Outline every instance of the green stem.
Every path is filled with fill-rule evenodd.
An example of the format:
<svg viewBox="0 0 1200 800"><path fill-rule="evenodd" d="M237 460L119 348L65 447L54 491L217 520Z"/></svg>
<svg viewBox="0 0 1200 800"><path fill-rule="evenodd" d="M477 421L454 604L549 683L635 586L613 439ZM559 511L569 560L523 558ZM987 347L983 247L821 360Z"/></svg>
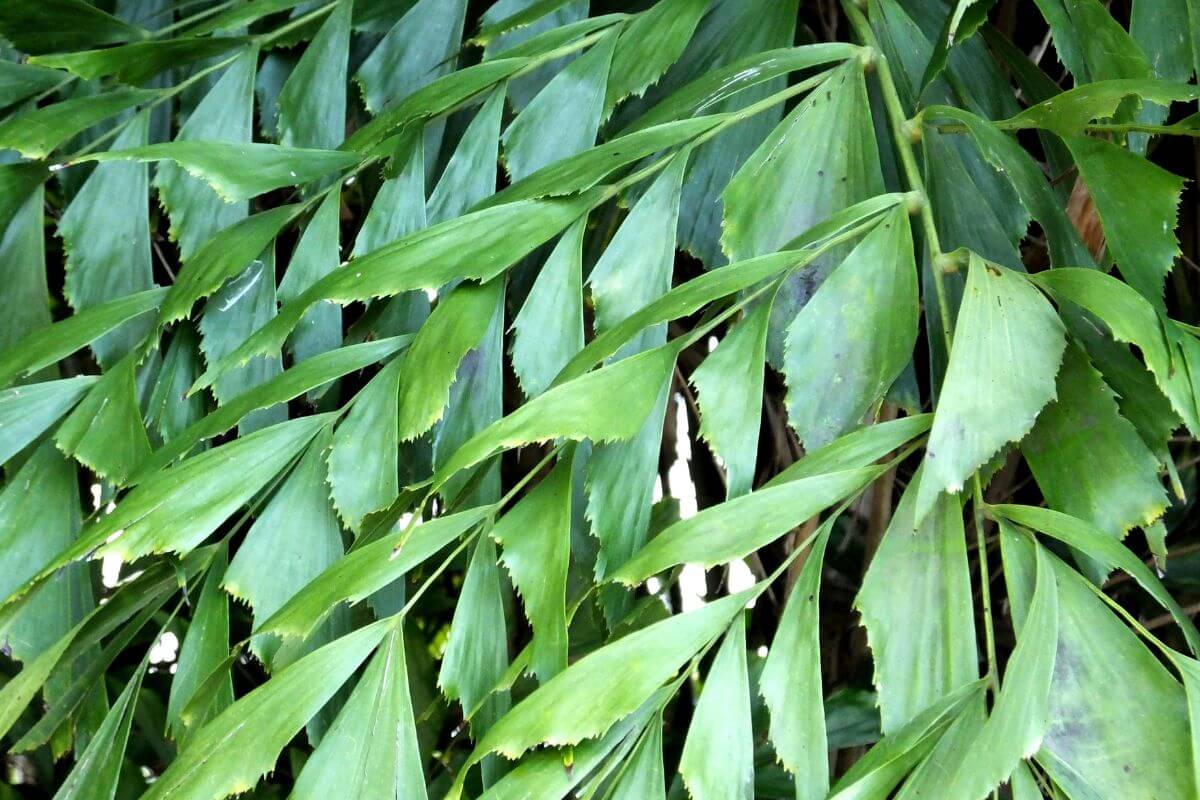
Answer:
<svg viewBox="0 0 1200 800"><path fill-rule="evenodd" d="M984 504L981 481L977 471L973 476L973 517L975 530L978 568L981 587L981 601L985 626L985 641L988 669L987 679L994 695L998 690L997 660L994 629L992 622L992 607L990 587L990 572L988 562L985 532Z"/></svg>

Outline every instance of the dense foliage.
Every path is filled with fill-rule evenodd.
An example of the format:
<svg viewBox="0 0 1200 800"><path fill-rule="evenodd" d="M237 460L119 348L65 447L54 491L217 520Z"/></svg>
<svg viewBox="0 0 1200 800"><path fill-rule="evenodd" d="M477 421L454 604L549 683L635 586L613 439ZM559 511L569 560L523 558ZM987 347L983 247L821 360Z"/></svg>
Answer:
<svg viewBox="0 0 1200 800"><path fill-rule="evenodd" d="M1194 175L1200 4L1190 0L520 0L1 0L0 26L0 606L2 797L217 799L245 791L262 798L868 798L1189 800L1200 788L1199 554L1194 521L1200 405L1197 203L1180 175Z"/></svg>

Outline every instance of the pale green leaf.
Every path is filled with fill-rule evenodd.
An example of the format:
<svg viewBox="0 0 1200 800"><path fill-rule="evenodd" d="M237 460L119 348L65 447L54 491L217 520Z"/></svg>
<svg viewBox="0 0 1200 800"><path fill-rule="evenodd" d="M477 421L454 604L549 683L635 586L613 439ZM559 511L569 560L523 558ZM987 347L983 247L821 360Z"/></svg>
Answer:
<svg viewBox="0 0 1200 800"><path fill-rule="evenodd" d="M968 477L1006 444L1021 439L1032 428L1038 412L1055 396L1055 379L1065 346L1064 327L1045 297L1021 275L972 255L948 367L923 463L924 468L913 521L919 523L932 508L940 492L959 493Z"/></svg>
<svg viewBox="0 0 1200 800"><path fill-rule="evenodd" d="M754 793L754 768L749 681L746 660L745 614L737 614L710 668L694 712L680 759L679 771L693 800L752 800Z"/></svg>
<svg viewBox="0 0 1200 800"><path fill-rule="evenodd" d="M503 135L504 159L508 172L514 181L521 180L547 165L585 150L594 144L603 113L604 99L616 37L610 34L596 44L584 55L573 61L545 86L508 126ZM546 130L554 130L554 136L546 136Z"/></svg>
<svg viewBox="0 0 1200 800"><path fill-rule="evenodd" d="M347 87L347 64L350 40L351 0L340 0L305 50L303 55L292 71L279 94L277 127L279 143L286 146L331 149L337 147L345 137L345 126Z"/></svg>
<svg viewBox="0 0 1200 800"><path fill-rule="evenodd" d="M821 672L819 595L826 548L836 516L832 516L818 531L790 593L758 681L759 691L766 703L770 716L769 736L780 762L795 776L797 800L819 800L827 795L829 788L828 750Z"/></svg>
<svg viewBox="0 0 1200 800"><path fill-rule="evenodd" d="M229 593L247 603L253 611L257 628L299 591L341 558L343 551L341 532L327 493L324 462L330 439L330 433L326 430L318 434L300 461L276 491L248 531L221 583ZM263 637L253 637L250 648L266 663L270 662L277 645ZM272 564L272 569L263 569L262 564Z"/></svg>
<svg viewBox="0 0 1200 800"><path fill-rule="evenodd" d="M771 487L766 487L707 509L662 531L611 575L611 579L631 586L675 565L690 563L710 567L740 558L773 541L797 525L861 490L884 470L880 467L861 467L794 480Z"/></svg>
<svg viewBox="0 0 1200 800"><path fill-rule="evenodd" d="M573 453L569 452L560 458L552 472L503 517L491 531L491 535L502 547L501 559L524 603L525 611L533 630L530 670L544 683L566 667L568 651L566 601L571 529Z"/></svg>
<svg viewBox="0 0 1200 800"><path fill-rule="evenodd" d="M342 151L283 146L268 143L244 142L243 143L177 140L170 142L90 154L81 157L76 161L173 161L193 176L205 180L227 203L245 200L282 187L297 186L353 166L359 162L359 156Z"/></svg>
<svg viewBox="0 0 1200 800"><path fill-rule="evenodd" d="M752 488L756 471L761 423L765 352L771 306L769 297L759 301L727 334L691 375L691 381L697 390L701 415L700 434L724 461L728 497L733 498L744 494Z"/></svg>
<svg viewBox="0 0 1200 800"><path fill-rule="evenodd" d="M1080 177L1086 184L1104 227L1106 243L1126 281L1158 306L1162 296L1164 278L1180 252L1174 234L1177 210L1184 181L1131 151L1095 137L1071 136L1065 140L1079 169Z"/></svg>
<svg viewBox="0 0 1200 800"><path fill-rule="evenodd" d="M143 795L146 800L209 800L251 790L259 779L274 767L278 754L304 725L354 672L395 624L392 620L384 620L345 636L300 659L242 698L196 732L184 749Z"/></svg>
<svg viewBox="0 0 1200 800"><path fill-rule="evenodd" d="M142 662L105 717L103 721L54 796L54 800L112 800L115 796L124 755L147 662Z"/></svg>
<svg viewBox="0 0 1200 800"><path fill-rule="evenodd" d="M75 135L128 109L157 97L158 93L150 90L128 89L117 89L110 92L88 96L80 96L47 105L18 114L0 122L0 149L10 148L31 159L45 158Z"/></svg>
<svg viewBox="0 0 1200 800"><path fill-rule="evenodd" d="M511 359L514 371L527 397L534 397L547 389L562 369L584 346L582 282L582 255L586 218L582 217L565 231L542 266L512 325Z"/></svg>
<svg viewBox="0 0 1200 800"><path fill-rule="evenodd" d="M147 167L137 164L112 163L98 166L62 214L58 228L67 257L64 295L74 309L81 310L152 288L155 284L152 275ZM131 350L149 329L148 320L141 320L94 342L92 347L101 365L110 366ZM145 144L150 118L148 114L138 114L113 143L118 148Z"/></svg>
<svg viewBox="0 0 1200 800"><path fill-rule="evenodd" d="M0 464L5 463L34 441L73 407L97 381L99 377L82 375L71 378L8 388L0 391Z"/></svg>
<svg viewBox="0 0 1200 800"><path fill-rule="evenodd" d="M352 551L316 578L309 582L275 613L258 627L258 632L298 638L305 638L337 604L348 601L356 603L389 584L423 562L495 510L493 505L471 509L425 522L416 526L411 532L397 531Z"/></svg>
<svg viewBox="0 0 1200 800"><path fill-rule="evenodd" d="M856 601L873 655L883 732L893 733L936 702L979 677L973 604L961 505L957 498L941 495L934 509L918 524L913 520L919 479L915 479L902 498L865 575Z"/></svg>
<svg viewBox="0 0 1200 800"><path fill-rule="evenodd" d="M135 379L135 357L130 355L101 377L60 426L55 435L56 444L65 453L74 457L98 475L116 484L124 484L150 455L151 447L137 402Z"/></svg>
<svg viewBox="0 0 1200 800"><path fill-rule="evenodd" d="M400 797L422 800L428 796L418 748L403 635L397 627L382 642L340 714L298 776L291 796L297 800L321 800L334 796L352 797L358 800L393 800Z"/></svg>
<svg viewBox="0 0 1200 800"><path fill-rule="evenodd" d="M828 276L788 327L783 369L788 382L787 408L789 421L804 446L810 449L826 444L857 425L886 392L910 360L918 332L919 307L917 277L912 238L907 215L899 207L888 214Z"/></svg>

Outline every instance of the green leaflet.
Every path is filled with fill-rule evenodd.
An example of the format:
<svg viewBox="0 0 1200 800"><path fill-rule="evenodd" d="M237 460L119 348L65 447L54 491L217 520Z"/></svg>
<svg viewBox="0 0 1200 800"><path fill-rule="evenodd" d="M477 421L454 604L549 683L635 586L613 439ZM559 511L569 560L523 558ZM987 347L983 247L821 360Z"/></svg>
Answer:
<svg viewBox="0 0 1200 800"><path fill-rule="evenodd" d="M38 446L0 491L0 593L7 598L73 541L81 526L76 472L71 462L58 452L53 443L47 441ZM1 631L15 659L25 661L27 670L35 657L52 649L68 631L72 624L90 610L92 603L91 586L85 569L73 567L56 576L29 598L14 621Z"/></svg>
<svg viewBox="0 0 1200 800"><path fill-rule="evenodd" d="M86 80L110 76L123 83L140 85L166 70L218 56L245 44L246 40L240 37L193 38L189 37L136 42L109 48L33 56L31 63L65 70Z"/></svg>
<svg viewBox="0 0 1200 800"><path fill-rule="evenodd" d="M395 625L392 620L384 620L349 634L300 659L239 700L195 733L184 749L144 795L146 800L207 800L249 790L273 767L280 751L351 675Z"/></svg>
<svg viewBox="0 0 1200 800"><path fill-rule="evenodd" d="M321 278L340 265L339 226L340 193L332 190L318 207L296 247L277 292L280 302L287 303L295 299ZM293 334L291 343L297 362L338 348L342 340L342 316L340 307L329 303L321 303L306 313ZM315 393L311 392L308 399L315 400Z"/></svg>
<svg viewBox="0 0 1200 800"><path fill-rule="evenodd" d="M13 347L30 333L51 323L50 300L47 284L43 235L44 215L44 191L41 184L46 172L37 164L0 165L0 205L5 222L0 229L0 264L4 265L7 280L5 296L12 303L7 313L0 317L0 385L10 383L16 374L11 372L15 358L18 362L29 355L24 345L19 349ZM42 338L42 346L52 345L60 336L56 334ZM39 366L52 364L57 358Z"/></svg>
<svg viewBox="0 0 1200 800"><path fill-rule="evenodd" d="M15 63L7 61L0 61L0 108L7 108L29 97L46 91L56 86L67 77L63 73L25 63Z"/></svg>
<svg viewBox="0 0 1200 800"><path fill-rule="evenodd" d="M1055 670L1059 630L1057 578L1049 555L1038 546L1035 589L1015 647L1006 667L1001 688L987 721L965 754L949 784L948 795L966 800L979 800L1010 777L1022 759L1031 757L1039 748L1053 719L1050 713L1052 676Z"/></svg>
<svg viewBox="0 0 1200 800"><path fill-rule="evenodd" d="M1192 432L1200 429L1200 414L1197 407L1197 400L1187 376L1172 366L1173 360L1165 341L1163 326L1150 301L1123 282L1098 270L1077 268L1048 270L1035 277L1035 282L1049 292L1060 302L1066 300L1076 304L1102 319L1115 340L1136 345L1149 369L1174 410Z"/></svg>
<svg viewBox="0 0 1200 800"><path fill-rule="evenodd" d="M828 473L865 466L872 463L929 430L933 420L933 414L923 414L874 424L849 433L822 448L809 453L779 473L766 483L765 487L777 486L799 478L819 476Z"/></svg>
<svg viewBox="0 0 1200 800"><path fill-rule="evenodd" d="M622 320L665 294L671 287L681 187L689 153L685 151L672 159L632 208L588 276L595 313L595 327L598 332L610 329ZM666 338L666 325L654 325L629 341L616 353L618 358L662 344Z"/></svg>
<svg viewBox="0 0 1200 800"><path fill-rule="evenodd" d="M601 735L614 724L637 709L700 650L724 631L757 589L751 589L708 604L694 611L674 616L627 635L588 654L529 695L498 721L480 740L468 763L477 763L485 754L497 752L513 759L539 744L553 746L572 745ZM467 769L460 772L459 785ZM621 675L621 680L612 680L614 675Z"/></svg>
<svg viewBox="0 0 1200 800"><path fill-rule="evenodd" d="M526 396L531 398L545 391L563 368L584 346L582 283L582 251L587 219L583 216L565 231L542 266L524 302L512 323L511 359L514 371Z"/></svg>
<svg viewBox="0 0 1200 800"><path fill-rule="evenodd" d="M205 411L204 398L199 395L188 396L187 390L202 370L198 336L190 324L180 323L175 328L147 404L145 417L148 428L157 432L165 447L203 416ZM143 471L156 462L163 449L159 449L143 467ZM183 452L196 443L190 441Z"/></svg>
<svg viewBox="0 0 1200 800"><path fill-rule="evenodd" d="M184 742L185 727L181 717L183 710L196 695L207 677L221 666L229 650L229 603L220 586L229 560L225 551L221 549L213 559L178 653L175 673L172 679L167 708L167 723L176 741ZM233 703L233 686L227 670L222 670L223 677L210 700L209 713L215 715Z"/></svg>
<svg viewBox="0 0 1200 800"><path fill-rule="evenodd" d="M301 209L299 205L285 205L247 217L221 230L205 241L184 267L173 284L159 314L159 323L164 324L182 319L188 315L196 301L215 292L228 280L246 271L253 260L261 257L281 230L298 215Z"/></svg>
<svg viewBox="0 0 1200 800"><path fill-rule="evenodd" d="M647 724L634 750L627 759L623 771L617 779L607 797L611 800L623 800L627 798L644 798L648 800L656 800L666 796L662 746L663 724L661 713Z"/></svg>
<svg viewBox="0 0 1200 800"><path fill-rule="evenodd" d="M337 378L368 366L396 352L407 344L409 337L401 336L344 347L312 358L285 371L269 381L239 395L178 433L166 444L155 452L131 483L138 483L192 449L197 444L227 431L249 412L285 402Z"/></svg>
<svg viewBox="0 0 1200 800"><path fill-rule="evenodd" d="M412 125L447 114L503 81L530 63L530 57L520 57L484 62L435 79L389 108L382 111L360 128L344 142L341 149L384 155L391 136Z"/></svg>
<svg viewBox="0 0 1200 800"><path fill-rule="evenodd" d="M704 510L694 516L671 525L651 540L610 576L612 580L633 586L666 569L679 564L694 563L707 568L739 558L773 541L790 529L859 491L885 470L881 467L861 467L789 481L776 486L766 487Z"/></svg>
<svg viewBox="0 0 1200 800"><path fill-rule="evenodd" d="M853 59L834 70L772 132L731 179L722 196L725 206L721 246L733 261L772 252L836 212L884 191L861 62ZM784 332L841 255L836 250L787 281L774 302L767 354L775 365L784 360Z"/></svg>
<svg viewBox="0 0 1200 800"><path fill-rule="evenodd" d="M1157 306L1161 305L1164 278L1180 252L1174 235L1175 219L1183 184L1182 179L1160 168L1129 150L1093 137L1073 136L1065 140L1079 168L1081 178L1087 185L1103 224L1107 245L1127 281Z"/></svg>
<svg viewBox="0 0 1200 800"><path fill-rule="evenodd" d="M275 493L252 525L224 576L222 583L226 591L250 605L258 627L296 594L341 557L343 550L341 531L327 494L324 462L331 436L327 428L318 434L301 459ZM251 648L264 663L270 662L278 643L256 636L251 641ZM269 571L261 568L266 562L274 565Z"/></svg>
<svg viewBox="0 0 1200 800"><path fill-rule="evenodd" d="M504 106L505 89L501 87L491 93L475 115L457 145L428 201L427 210L429 221L434 224L462 215L495 192L500 129Z"/></svg>
<svg viewBox="0 0 1200 800"><path fill-rule="evenodd" d="M416 735L403 636L399 628L394 628L384 639L340 714L298 777L292 796L298 800L344 796L367 800L390 800L400 797L424 800L427 795ZM364 730L378 734L363 737Z"/></svg>
<svg viewBox="0 0 1200 800"><path fill-rule="evenodd" d="M74 309L85 309L153 287L149 227L147 223L149 201L147 170L143 165L114 163L99 166L89 177L59 220L58 233L62 237L67 258L64 294ZM127 326L92 343L100 365L110 366L131 350L146 334L149 320L141 320L138 325ZM150 119L148 114L138 114L114 142L115 149L145 144Z"/></svg>
<svg viewBox="0 0 1200 800"><path fill-rule="evenodd" d="M621 31L613 55L604 104L606 116L622 100L630 95L641 96L682 54L711 0L662 0L633 18Z"/></svg>
<svg viewBox="0 0 1200 800"><path fill-rule="evenodd" d="M480 800L528 800L533 796L565 796L601 765L611 764L612 760L621 758L633 745L632 739L639 729L652 727L659 724L649 718L668 700L672 689L668 686L657 691L636 711L614 725L600 738L583 742L571 751L573 757L572 768L564 769L563 752L558 750L544 750L528 754L481 796ZM653 798L657 795L639 791L631 795L623 795L615 788L607 796L607 800L623 800L626 796L640 798ZM643 763L647 760L646 747L639 745L637 758ZM631 773L628 769L623 778L618 779L618 784L623 785L631 779ZM661 753L659 753L659 787L662 785ZM665 794L660 790L658 796Z"/></svg>
<svg viewBox="0 0 1200 800"><path fill-rule="evenodd" d="M754 796L754 761L749 682L746 661L745 614L737 614L711 666L694 712L681 756L679 770L691 797L697 800L751 800Z"/></svg>
<svg viewBox="0 0 1200 800"><path fill-rule="evenodd" d="M121 501L113 512L92 524L72 547L61 553L44 573L87 555L116 555L125 563L152 553L171 551L185 554L193 549L233 512L252 497L288 463L319 430L331 421L331 415L315 415L292 420L267 428L187 459L154 475L140 484ZM124 531L117 539L108 540L117 531Z"/></svg>
<svg viewBox="0 0 1200 800"><path fill-rule="evenodd" d="M435 79L452 71L463 29L466 4L465 0L420 0L388 32L363 63L354 77L361 88L367 110L377 114L388 106L409 96Z"/></svg>
<svg viewBox="0 0 1200 800"><path fill-rule="evenodd" d="M397 358L384 367L352 401L348 415L337 427L329 457L329 481L332 499L339 514L353 531L359 531L366 515L387 506L399 493L398 455L399 431L397 426L399 385L403 359Z"/></svg>
<svg viewBox="0 0 1200 800"><path fill-rule="evenodd" d="M292 71L279 94L279 111L277 125L279 143L286 146L331 149L337 147L345 137L347 74L352 0L341 0L323 24Z"/></svg>
<svg viewBox="0 0 1200 800"><path fill-rule="evenodd" d="M455 279L491 280L553 236L603 199L603 194L587 194L573 199L523 201L471 213L414 233L363 256L344 269L335 270L312 287L300 299L283 307L273 321L258 331L220 364L210 368L199 380L197 388L210 385L216 375L257 355L276 352L311 304L325 299L341 303L393 295L422 288L437 288Z"/></svg>
<svg viewBox="0 0 1200 800"><path fill-rule="evenodd" d="M788 383L787 408L789 422L806 448L811 449L826 444L860 422L869 409L878 402L910 360L918 332L919 300L911 231L906 213L899 207L888 214L828 276L788 327L783 367Z"/></svg>
<svg viewBox="0 0 1200 800"><path fill-rule="evenodd" d="M901 195L884 195L854 206L815 226L791 243L795 249L746 260L715 269L672 289L664 295L592 339L562 370L556 380L558 384L578 376L617 351L622 344L648 325L669 321L694 312L711 301L751 287L786 270L803 268L828 249L872 223L872 218L899 202Z"/></svg>
<svg viewBox="0 0 1200 800"><path fill-rule="evenodd" d="M721 245L733 261L772 252L832 213L883 191L861 62L853 61L840 66L784 119L739 170L723 193L726 220ZM783 187L803 187L803 192L785 192Z"/></svg>
<svg viewBox="0 0 1200 800"><path fill-rule="evenodd" d="M157 288L125 296L75 314L51 325L43 325L0 353L0 385L6 385L18 378L35 372L54 363L87 345L127 321L158 308L169 290L163 288Z"/></svg>
<svg viewBox="0 0 1200 800"><path fill-rule="evenodd" d="M600 541L594 571L597 578L606 578L623 565L645 545L651 519L653 495L672 377L669 372L656 389L654 402L636 434L628 440L595 441L586 467L587 517L592 535ZM616 605L606 606L610 621L614 622L628 610L619 600Z"/></svg>
<svg viewBox="0 0 1200 800"><path fill-rule="evenodd" d="M1123 544L1086 522L1054 510L1027 506L1003 504L990 507L995 513L1017 524L1031 528L1054 538L1101 561L1109 569L1118 568L1126 572L1169 613L1180 627L1193 652L1200 650L1200 634L1179 605L1171 596L1154 573Z"/></svg>
<svg viewBox="0 0 1200 800"><path fill-rule="evenodd" d="M55 696L44 713L12 746L12 752L27 752L50 743L57 732L70 725L71 718L81 716L80 707L118 655L131 645L134 638L158 611L166 598L160 596L154 603L138 612L131 621L121 627L95 656L88 659L85 667L69 678L66 688Z"/></svg>
<svg viewBox="0 0 1200 800"><path fill-rule="evenodd" d="M148 35L145 29L127 23L82 0L20 0L4 4L0 12L0 34L20 50L35 54L139 39Z"/></svg>
<svg viewBox="0 0 1200 800"><path fill-rule="evenodd" d="M79 755L75 765L55 795L53 800L112 800L116 794L120 772L138 697L148 662L143 661L109 711L87 746Z"/></svg>
<svg viewBox="0 0 1200 800"><path fill-rule="evenodd" d="M617 37L610 34L596 44L584 55L573 61L549 82L517 116L503 133L504 157L507 170L514 181L519 181L547 165L586 150L594 144L603 114L605 92ZM555 136L545 136L546 130L555 130Z"/></svg>
<svg viewBox="0 0 1200 800"><path fill-rule="evenodd" d="M1077 345L1069 344L1058 379L1057 400L1046 407L1020 447L1050 507L1087 521L1120 540L1131 527L1142 527L1156 520L1167 507L1167 497L1157 475L1158 462L1132 425L1119 413L1113 392L1090 363L1085 352ZM1103 451L1103 460L1094 456Z"/></svg>
<svg viewBox="0 0 1200 800"><path fill-rule="evenodd" d="M793 0L715 0L698 26L683 54L648 94L644 106L652 106L693 84L714 70L730 66L753 54L791 45L795 37L797 3ZM754 116L698 147L692 158L681 202L680 247L701 259L710 269L726 262L721 246L723 210L722 194L731 178L781 118L783 109L773 108ZM739 110L785 87L782 77L751 85L732 96L720 96L701 108L706 114ZM629 110L634 112L636 103L629 103Z"/></svg>
<svg viewBox="0 0 1200 800"><path fill-rule="evenodd" d="M589 21L595 23L595 19L587 20L590 0L536 0L496 0L483 14L480 20L480 29L473 41L484 43L484 60L490 60L507 55L513 49L532 41L536 42L541 35L561 34L567 30L578 31L580 36L591 32L592 28L582 30L575 26ZM512 80L508 92L511 104L517 110L523 109L557 72L557 64L551 63L539 67L528 74Z"/></svg>
<svg viewBox="0 0 1200 800"><path fill-rule="evenodd" d="M281 187L297 186L358 164L359 156L341 151L293 147L254 142L176 141L84 155L76 161L172 161L184 169L191 176L202 179L227 202L235 202L248 199Z"/></svg>
<svg viewBox="0 0 1200 800"><path fill-rule="evenodd" d="M338 603L347 602L356 603L392 582L423 562L495 510L494 505L474 508L419 524L411 532L397 531L352 551L316 578L310 581L269 618L258 627L259 633L298 638L306 638Z"/></svg>
<svg viewBox="0 0 1200 800"><path fill-rule="evenodd" d="M431 471L437 468L456 452L463 444L503 416L504 365L503 360L504 294L502 290L495 295L485 331L477 346L464 355L451 386L445 414L433 434ZM477 505L499 501L502 493L499 464L494 463L483 468L481 476L462 475L453 477L440 487L441 497L460 505ZM469 486L469 492L462 491Z"/></svg>
<svg viewBox="0 0 1200 800"><path fill-rule="evenodd" d="M806 68L815 67L846 59L858 53L860 49L851 43L831 42L755 52L719 68L708 71L691 82L679 88L629 125L622 133L638 131L674 120L680 120L705 110L741 91Z"/></svg>
<svg viewBox="0 0 1200 800"><path fill-rule="evenodd" d="M500 574L496 558L495 544L489 536L481 535L476 543L455 609L437 683L448 699L460 701L465 717L470 718L477 732L487 729L509 709L507 692L489 696L492 688L502 677L508 665L508 643Z"/></svg>
<svg viewBox="0 0 1200 800"><path fill-rule="evenodd" d="M921 81L921 89L925 88L945 69L950 50L955 46L956 42L968 39L987 21L987 13L995 0L956 0L946 19L945 24L935 43L935 49L927 65Z"/></svg>
<svg viewBox="0 0 1200 800"><path fill-rule="evenodd" d="M0 390L0 464L4 464L34 441L77 403L99 378L95 376L78 376L73 378L31 384Z"/></svg>
<svg viewBox="0 0 1200 800"><path fill-rule="evenodd" d="M933 510L918 524L913 520L920 479L916 478L904 494L864 578L854 606L860 611L875 663L875 676L884 733L893 733L930 706L979 677L970 576L960 500L941 494Z"/></svg>
<svg viewBox="0 0 1200 800"><path fill-rule="evenodd" d="M502 548L501 558L524 602L526 614L534 631L530 668L542 684L567 667L567 632L566 595L571 533L573 452L568 452L561 457L552 471L510 511L504 515L490 533Z"/></svg>
<svg viewBox="0 0 1200 800"><path fill-rule="evenodd" d="M1038 164L1018 143L990 122L966 111L948 106L933 106L925 110L926 117L946 117L963 123L971 134L980 153L992 167L1011 182L1022 204L1032 217L1038 221L1046 233L1048 247L1053 266L1086 266L1092 264L1092 259Z"/></svg>
<svg viewBox="0 0 1200 800"><path fill-rule="evenodd" d="M1149 78L1153 73L1145 56L1126 30L1110 14L1106 7L1097 0L1036 0L1053 33L1056 49L1064 53L1062 60L1080 83L1118 78ZM1052 4L1059 7L1052 13L1048 7ZM1077 31L1087 33L1077 37Z"/></svg>
<svg viewBox="0 0 1200 800"><path fill-rule="evenodd" d="M393 161L402 165L398 173L384 181L376 195L355 239L351 256L355 259L378 250L426 227L427 223L425 195L425 172L424 149L418 136L406 137L397 145Z"/></svg>
<svg viewBox="0 0 1200 800"><path fill-rule="evenodd" d="M563 437L575 440L591 439L595 442L631 439L637 433L658 402L660 389L669 379L681 343L673 342L627 358L568 382L554 387L489 426L459 448L438 470L434 483L438 485L460 470L477 464L502 448Z"/></svg>
<svg viewBox="0 0 1200 800"><path fill-rule="evenodd" d="M1059 633L1055 672L1050 688L1049 727L1035 760L1058 785L1071 797L1119 797L1143 794L1186 797L1194 792L1184 690L1159 661L1098 597L1087 581L1056 558L1049 558L1058 582ZM1032 540L1008 527L1000 533L1004 566L1018 637L1028 612L1024 599L1031 596L1035 570ZM1097 533L1097 537L1121 548L1121 544Z"/></svg>
<svg viewBox="0 0 1200 800"><path fill-rule="evenodd" d="M65 453L74 457L101 477L119 485L124 484L150 455L151 448L137 401L135 381L136 357L131 354L103 375L59 427L55 435L56 444Z"/></svg>
<svg viewBox="0 0 1200 800"><path fill-rule="evenodd" d="M21 113L0 122L0 149L11 148L30 159L42 159L79 133L134 106L155 98L158 92L133 89L117 89L103 94L72 98Z"/></svg>
<svg viewBox="0 0 1200 800"><path fill-rule="evenodd" d="M819 596L825 551L836 516L831 516L819 530L791 592L758 681L759 691L766 703L770 716L769 734L777 755L785 768L795 776L797 800L819 800L829 793L828 749L822 687L819 624Z"/></svg>
<svg viewBox="0 0 1200 800"><path fill-rule="evenodd" d="M691 375L691 381L697 390L701 414L700 433L725 463L728 498L744 495L752 488L756 470L761 422L765 350L772 303L769 297L759 301L730 330L717 346Z"/></svg>
<svg viewBox="0 0 1200 800"><path fill-rule="evenodd" d="M685 143L702 135L729 119L729 115L713 115L675 122L669 122L613 139L552 163L513 183L482 203L479 207L487 207L507 202L553 196L567 196L591 189L618 170L663 150Z"/></svg>
<svg viewBox="0 0 1200 800"><path fill-rule="evenodd" d="M873 746L864 757L858 760L834 786L828 800L865 800L887 796L912 768L918 762L933 748L944 731L971 708L973 701L982 696L985 681L981 679L946 696L911 720L898 730L887 735Z"/></svg>
<svg viewBox="0 0 1200 800"><path fill-rule="evenodd" d="M401 442L413 439L426 431L442 417L459 364L468 351L478 345L488 326L497 302L503 291L503 280L493 280L483 284L461 283L438 303L425 324L420 327L403 359L404 365L400 372L398 430Z"/></svg>
<svg viewBox="0 0 1200 800"><path fill-rule="evenodd" d="M1019 440L1031 429L1038 413L1054 396L1054 381L1065 346L1063 325L1046 299L1024 277L972 254L962 303L959 310L951 356L923 463L924 467L913 521L919 523L932 507L939 492L958 493L969 476L1008 442Z"/></svg>
<svg viewBox="0 0 1200 800"><path fill-rule="evenodd" d="M86 616L28 661L24 668L0 690L0 736L8 732L36 693L59 666L73 664L131 617L148 608L159 608L178 587L181 574L185 580L211 559L212 551L198 550L180 564L158 562L107 598L107 602L92 609ZM7 631L13 618L13 609L23 612L36 597L18 589L17 593L7 590L3 630Z"/></svg>
<svg viewBox="0 0 1200 800"><path fill-rule="evenodd" d="M154 183L170 218L170 236L179 244L181 258L187 262L212 235L246 216L246 203L227 203L202 179L191 175L181 166L171 160L156 165ZM228 67L181 126L175 141L190 141L244 143L251 141L255 74L257 65L257 51L249 50Z"/></svg>
<svg viewBox="0 0 1200 800"><path fill-rule="evenodd" d="M1165 105L1175 101L1194 99L1197 95L1195 85L1146 77L1139 79L1120 79L1102 80L1077 86L1031 106L1002 123L1008 129L1043 128L1054 132L1065 138L1082 133L1087 123L1097 119L1112 117L1127 98L1135 97Z"/></svg>
<svg viewBox="0 0 1200 800"><path fill-rule="evenodd" d="M252 333L272 318L276 309L273 252L268 250L261 260L256 260L218 290L207 304L199 326L202 338L201 347L207 363L215 363L234 349ZM238 369L226 373L213 384L213 393L219 403L223 404L277 377L282 371L281 358L260 357ZM244 434L287 419L287 409L281 404L250 413L239 424L239 432Z"/></svg>

